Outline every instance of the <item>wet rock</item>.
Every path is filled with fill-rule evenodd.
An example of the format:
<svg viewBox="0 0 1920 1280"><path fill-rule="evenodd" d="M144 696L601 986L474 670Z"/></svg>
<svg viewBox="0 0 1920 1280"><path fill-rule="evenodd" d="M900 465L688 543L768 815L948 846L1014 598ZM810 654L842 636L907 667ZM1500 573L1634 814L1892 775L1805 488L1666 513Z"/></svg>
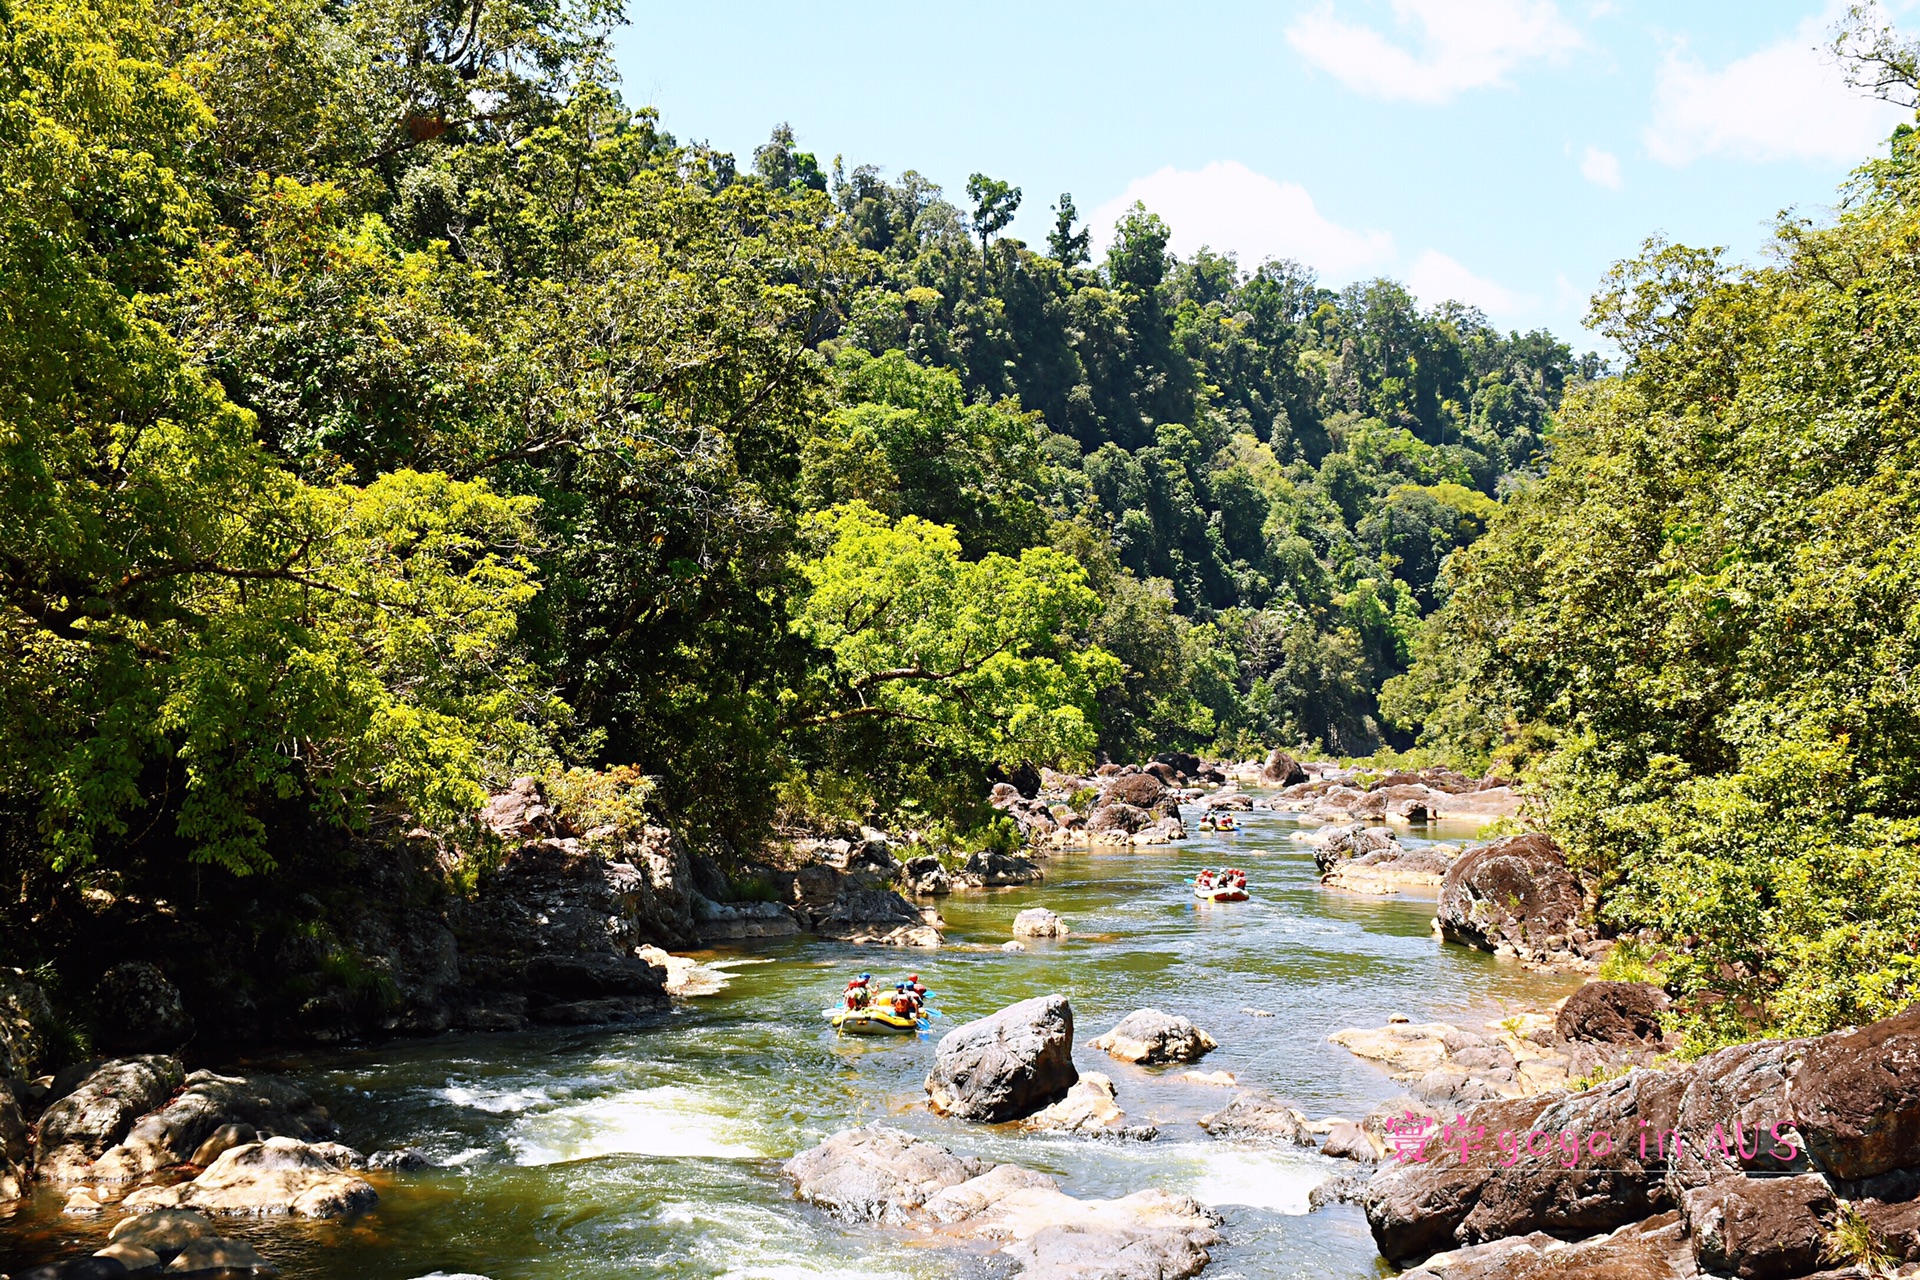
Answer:
<svg viewBox="0 0 1920 1280"><path fill-rule="evenodd" d="M227 1151L195 1180L170 1187L153 1187L134 1192L124 1203L129 1208L188 1208L205 1212L253 1215L288 1215L315 1218L345 1217L368 1210L379 1200L376 1191L365 1181L341 1170L319 1149L294 1139L278 1137Z"/></svg>
<svg viewBox="0 0 1920 1280"><path fill-rule="evenodd" d="M1438 845L1408 850L1389 837L1385 842L1333 862L1323 876L1323 884L1352 892L1382 895L1417 889L1430 889L1441 885L1452 863L1454 852L1450 846Z"/></svg>
<svg viewBox="0 0 1920 1280"><path fill-rule="evenodd" d="M964 1024L943 1036L937 1047L936 1062L925 1083L933 1110L976 1122L999 1122L1023 1118L1062 1098L1079 1077L1072 1061L1073 1014L1064 996L1050 995L1022 1001L985 1018Z"/></svg>
<svg viewBox="0 0 1920 1280"><path fill-rule="evenodd" d="M1804 1060L1792 1071L1788 1102L1795 1124L1814 1158L1832 1175L1845 1179L1868 1178L1902 1166L1920 1164L1920 1004L1851 1033L1823 1037L1807 1044Z"/></svg>
<svg viewBox="0 0 1920 1280"><path fill-rule="evenodd" d="M1345 1159L1368 1164L1378 1161L1382 1153L1376 1148L1372 1139L1361 1125L1348 1119L1332 1124L1321 1146L1321 1153L1330 1158Z"/></svg>
<svg viewBox="0 0 1920 1280"><path fill-rule="evenodd" d="M801 925L792 909L779 902L741 902L719 903L702 899L695 903L698 937L702 944L760 938L793 936L801 932Z"/></svg>
<svg viewBox="0 0 1920 1280"><path fill-rule="evenodd" d="M1556 1031L1567 1040L1604 1044L1655 1045L1664 1040L1661 1018L1671 1003L1665 992L1650 984L1591 980L1567 998L1556 1019Z"/></svg>
<svg viewBox="0 0 1920 1280"><path fill-rule="evenodd" d="M336 1128L302 1088L280 1081L224 1076L203 1069L185 1077L185 1090L160 1109L134 1124L119 1148L104 1155L89 1176L99 1181L133 1181L162 1168L183 1163L208 1165L233 1146L244 1144L236 1141L202 1155L201 1149L223 1131L252 1142L261 1132L316 1142L333 1136Z"/></svg>
<svg viewBox="0 0 1920 1280"><path fill-rule="evenodd" d="M1084 1073L1061 1100L1037 1112L1025 1121L1027 1127L1039 1131L1148 1140L1157 1136L1157 1129L1152 1125L1130 1126L1125 1124L1125 1111L1118 1105L1115 1086L1110 1078L1098 1073Z"/></svg>
<svg viewBox="0 0 1920 1280"><path fill-rule="evenodd" d="M1124 1061L1145 1065L1195 1061L1218 1046L1212 1037L1182 1016L1172 1015L1156 1009L1146 1009L1130 1013L1112 1030L1091 1042L1091 1047Z"/></svg>
<svg viewBox="0 0 1920 1280"><path fill-rule="evenodd" d="M216 1273L227 1276L237 1272L259 1275L273 1275L279 1273L247 1243L238 1240L214 1238L201 1238L189 1242L167 1267L167 1275L189 1275L201 1273Z"/></svg>
<svg viewBox="0 0 1920 1280"><path fill-rule="evenodd" d="M258 1141L259 1135L252 1125L243 1123L230 1123L222 1125L206 1138L194 1151L188 1161L203 1168L209 1165L227 1150Z"/></svg>
<svg viewBox="0 0 1920 1280"><path fill-rule="evenodd" d="M408 1147L377 1151L368 1158L367 1167L372 1170L411 1173L419 1172L436 1167L430 1157L418 1148Z"/></svg>
<svg viewBox="0 0 1920 1280"><path fill-rule="evenodd" d="M979 851L969 855L963 866L963 872L985 887L1007 887L1034 883L1044 879L1044 874L1039 866L1031 860L1020 856L993 851Z"/></svg>
<svg viewBox="0 0 1920 1280"><path fill-rule="evenodd" d="M1806 1275L1818 1268L1827 1225L1837 1206L1830 1188L1820 1175L1808 1174L1784 1178L1727 1177L1687 1191L1682 1205L1697 1262L1702 1269L1750 1280L1779 1280Z"/></svg>
<svg viewBox="0 0 1920 1280"><path fill-rule="evenodd" d="M1670 1212L1571 1244L1540 1232L1459 1249L1431 1258L1421 1269L1404 1273L1402 1280L1585 1280L1682 1280L1697 1274L1678 1214Z"/></svg>
<svg viewBox="0 0 1920 1280"><path fill-rule="evenodd" d="M1403 851L1391 832L1384 828L1353 824L1348 826L1324 828L1303 839L1311 839L1316 866L1324 877L1342 861L1377 851Z"/></svg>
<svg viewBox="0 0 1920 1280"><path fill-rule="evenodd" d="M781 1170L795 1184L797 1195L843 1218L858 1222L904 1223L936 1193L957 1186L988 1171L988 1162L957 1156L943 1148L883 1125L835 1134L820 1145L790 1159Z"/></svg>
<svg viewBox="0 0 1920 1280"><path fill-rule="evenodd" d="M46 1181L67 1182L84 1180L93 1161L127 1135L137 1117L160 1106L185 1081L179 1061L170 1057L151 1055L109 1061L89 1074L72 1093L50 1106L40 1119L35 1142L34 1165L38 1176Z"/></svg>
<svg viewBox="0 0 1920 1280"><path fill-rule="evenodd" d="M72 1191L62 1209L62 1214L74 1216L88 1216L103 1212L104 1206L89 1187L80 1187Z"/></svg>
<svg viewBox="0 0 1920 1280"><path fill-rule="evenodd" d="M1193 1275L1206 1265L1221 1219L1189 1198L1149 1190L1115 1200L1087 1201L1064 1195L1051 1178L1025 1170L964 1157L892 1129L877 1127L839 1134L788 1162L783 1170L801 1196L855 1222L880 1222L941 1232L935 1239L953 1244L971 1239L1001 1242L1000 1252L1011 1260L1014 1275L1032 1280L1066 1280L1070 1277L1152 1280Z"/></svg>
<svg viewBox="0 0 1920 1280"><path fill-rule="evenodd" d="M1573 935L1578 928L1583 894L1558 846L1547 835L1531 834L1507 837L1466 851L1449 868L1441 887L1437 918L1443 938L1479 949L1544 961L1572 959Z"/></svg>
<svg viewBox="0 0 1920 1280"><path fill-rule="evenodd" d="M909 859L903 866L902 879L907 891L920 896L937 896L949 894L953 887L950 875L942 866L938 858L930 854Z"/></svg>
<svg viewBox="0 0 1920 1280"><path fill-rule="evenodd" d="M1070 931L1065 923L1059 916L1049 909L1036 907L1023 910L1016 915L1012 925L1012 932L1017 937L1039 937L1050 938L1067 936Z"/></svg>
<svg viewBox="0 0 1920 1280"><path fill-rule="evenodd" d="M107 1259L119 1263L130 1274L139 1275L160 1271L164 1260L152 1249L118 1240L94 1252L94 1257Z"/></svg>
<svg viewBox="0 0 1920 1280"><path fill-rule="evenodd" d="M116 1054L167 1052L179 1049L193 1035L194 1023L186 1012L180 993L156 965L134 960L111 967L94 987L96 1041L103 1050Z"/></svg>
<svg viewBox="0 0 1920 1280"><path fill-rule="evenodd" d="M1101 808L1119 805L1141 810L1152 817L1161 817L1172 811L1174 800L1167 784L1150 774L1142 772L1114 779L1103 788L1096 811Z"/></svg>
<svg viewBox="0 0 1920 1280"><path fill-rule="evenodd" d="M1126 803L1103 803L1094 809L1087 819L1087 831L1095 833L1123 833L1130 836L1145 829L1153 823L1154 819L1146 810Z"/></svg>
<svg viewBox="0 0 1920 1280"><path fill-rule="evenodd" d="M1001 944L1000 950L1004 952L1024 952L1028 949L1025 944L1017 940L1010 940Z"/></svg>
<svg viewBox="0 0 1920 1280"><path fill-rule="evenodd" d="M729 985L729 979L723 971L704 965L689 957L675 955L656 947L646 946L638 949L636 957L644 963L660 969L666 974L664 986L669 995L684 999L702 998L718 994Z"/></svg>
<svg viewBox="0 0 1920 1280"><path fill-rule="evenodd" d="M1304 768L1288 753L1279 749L1273 749L1260 768L1260 781L1266 785L1287 786L1308 781L1308 776Z"/></svg>
<svg viewBox="0 0 1920 1280"><path fill-rule="evenodd" d="M1200 1117L1198 1124L1204 1131L1217 1138L1254 1139L1283 1144L1306 1146L1312 1144L1312 1137L1305 1128L1300 1115L1284 1101L1251 1091L1243 1091L1218 1110Z"/></svg>
<svg viewBox="0 0 1920 1280"><path fill-rule="evenodd" d="M1316 1212L1330 1205L1341 1204L1358 1204L1367 1182L1367 1176L1358 1174L1332 1176L1318 1184L1309 1191L1308 1200L1309 1212Z"/></svg>

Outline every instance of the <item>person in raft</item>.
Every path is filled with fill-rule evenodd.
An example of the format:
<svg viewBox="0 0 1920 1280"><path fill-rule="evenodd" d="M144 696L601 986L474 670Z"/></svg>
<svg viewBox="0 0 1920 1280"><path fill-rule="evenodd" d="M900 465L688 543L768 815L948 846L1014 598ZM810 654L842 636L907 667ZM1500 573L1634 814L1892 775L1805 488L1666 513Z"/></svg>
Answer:
<svg viewBox="0 0 1920 1280"><path fill-rule="evenodd" d="M844 995L845 1006L850 1010L857 1010L867 1003L870 997L869 985L872 975L864 973L848 982Z"/></svg>

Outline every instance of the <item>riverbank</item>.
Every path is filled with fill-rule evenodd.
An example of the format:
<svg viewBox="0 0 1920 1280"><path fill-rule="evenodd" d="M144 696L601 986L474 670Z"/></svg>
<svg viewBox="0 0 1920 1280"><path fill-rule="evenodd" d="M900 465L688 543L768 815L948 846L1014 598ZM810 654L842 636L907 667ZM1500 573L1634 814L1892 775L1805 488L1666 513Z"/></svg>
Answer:
<svg viewBox="0 0 1920 1280"><path fill-rule="evenodd" d="M758 1274L841 1275L858 1255L861 1275L946 1276L958 1262L882 1233L852 1229L789 1198L777 1165L845 1128L879 1120L967 1154L1039 1168L1080 1198L1118 1198L1148 1185L1196 1198L1225 1217L1210 1274L1268 1274L1322 1258L1333 1274L1372 1274L1374 1248L1356 1209L1306 1214L1311 1188L1353 1166L1303 1150L1212 1137L1198 1125L1235 1091L1187 1077L1189 1069L1285 1095L1311 1115L1363 1114L1405 1088L1326 1039L1345 1026L1383 1024L1395 1012L1440 1022L1565 993L1575 983L1462 948L1434 945L1431 902L1354 899L1322 889L1310 853L1289 838L1303 820L1262 808L1234 835L1203 834L1166 846L1110 845L1052 853L1043 883L941 898L947 945L936 951L880 949L803 935L725 943L690 954L726 965L731 984L716 997L675 1003L651 1025L608 1029L545 1028L217 1062L223 1069L274 1074L307 1087L357 1149L417 1147L439 1168L369 1177L382 1197L371 1215L336 1223L241 1222L234 1229L291 1277L402 1280L440 1270L505 1277ZM850 970L921 972L948 1026L1052 989L1069 994L1080 1022L1078 1066L1110 1076L1129 1122L1155 1125L1154 1141L1123 1143L956 1125L922 1109L931 1043L836 1041L818 1017ZM1188 1015L1221 1045L1194 1067L1135 1068L1084 1045L1143 1006ZM107 1224L61 1216L59 1195L44 1190L7 1220L4 1270L81 1251ZM1228 862L1250 868L1255 900L1216 909L1194 904L1187 884L1200 867ZM1063 939L1028 939L1026 953L1000 951L1021 908L1055 909L1073 930Z"/></svg>

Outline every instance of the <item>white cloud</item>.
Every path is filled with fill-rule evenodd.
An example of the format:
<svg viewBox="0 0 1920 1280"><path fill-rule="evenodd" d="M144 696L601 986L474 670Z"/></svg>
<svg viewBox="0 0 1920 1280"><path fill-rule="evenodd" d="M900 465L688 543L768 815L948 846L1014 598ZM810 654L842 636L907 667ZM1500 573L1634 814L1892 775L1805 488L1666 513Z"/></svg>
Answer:
<svg viewBox="0 0 1920 1280"><path fill-rule="evenodd" d="M1580 34L1563 19L1552 0L1391 0L1398 27L1419 29L1414 50L1369 26L1340 20L1331 0L1326 0L1287 29L1287 39L1304 57L1355 90L1383 98L1439 103L1464 90L1502 84L1507 72L1524 61L1559 55L1581 44Z"/></svg>
<svg viewBox="0 0 1920 1280"><path fill-rule="evenodd" d="M1405 278L1406 287L1426 305L1431 306L1450 300L1476 306L1491 316L1512 315L1532 308L1538 303L1536 298L1514 292L1494 282L1475 275L1459 262L1438 251L1429 249L1420 255Z"/></svg>
<svg viewBox="0 0 1920 1280"><path fill-rule="evenodd" d="M1579 168L1583 176L1594 183L1612 190L1620 190L1623 182L1618 156L1593 146L1587 146Z"/></svg>
<svg viewBox="0 0 1920 1280"><path fill-rule="evenodd" d="M1713 153L1760 161L1789 160L1847 162L1862 160L1909 113L1850 89L1823 49L1831 13L1807 19L1791 36L1717 70L1709 68L1679 47L1670 52L1660 72L1654 99L1654 118L1643 134L1648 153L1668 165L1679 166Z"/></svg>
<svg viewBox="0 0 1920 1280"><path fill-rule="evenodd" d="M1394 256L1393 238L1385 231L1348 229L1320 214L1307 190L1297 184L1277 182L1234 161L1213 162L1196 171L1169 167L1130 183L1124 192L1095 211L1089 222L1108 241L1115 222L1137 200L1170 224L1172 250L1184 256L1205 244L1219 252L1234 251L1248 268L1268 258L1291 258L1331 277L1344 278L1389 264Z"/></svg>

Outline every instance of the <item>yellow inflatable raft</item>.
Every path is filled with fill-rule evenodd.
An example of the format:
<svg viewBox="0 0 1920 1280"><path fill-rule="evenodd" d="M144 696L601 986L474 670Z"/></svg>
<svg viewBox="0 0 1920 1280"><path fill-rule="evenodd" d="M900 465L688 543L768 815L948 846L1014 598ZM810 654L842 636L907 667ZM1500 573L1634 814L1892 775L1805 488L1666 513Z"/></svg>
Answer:
<svg viewBox="0 0 1920 1280"><path fill-rule="evenodd" d="M838 1033L860 1035L897 1035L914 1034L928 1026L923 1018L911 1016L903 1017L888 1009L865 1007L858 1009L839 1009L826 1011L827 1019Z"/></svg>

